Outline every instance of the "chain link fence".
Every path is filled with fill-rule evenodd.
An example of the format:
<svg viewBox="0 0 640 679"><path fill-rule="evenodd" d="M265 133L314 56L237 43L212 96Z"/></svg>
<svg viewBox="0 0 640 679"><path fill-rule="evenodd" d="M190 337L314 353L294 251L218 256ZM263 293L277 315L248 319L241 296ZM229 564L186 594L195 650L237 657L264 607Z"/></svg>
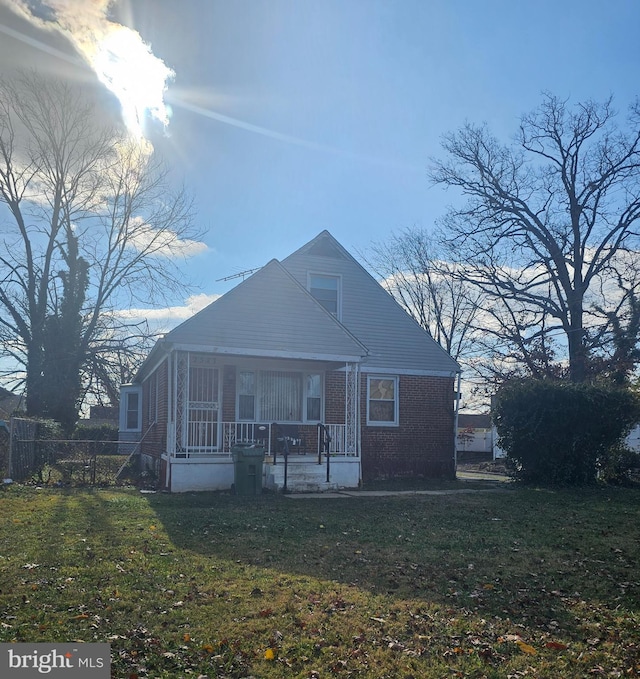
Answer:
<svg viewBox="0 0 640 679"><path fill-rule="evenodd" d="M118 452L118 441L108 441L44 438L48 432L42 428L40 422L23 418L12 418L9 450L8 475L13 481L24 483L33 482L41 484L65 486L95 486L128 485L137 479L136 458L132 459L129 464L130 468L118 473L127 458Z"/></svg>

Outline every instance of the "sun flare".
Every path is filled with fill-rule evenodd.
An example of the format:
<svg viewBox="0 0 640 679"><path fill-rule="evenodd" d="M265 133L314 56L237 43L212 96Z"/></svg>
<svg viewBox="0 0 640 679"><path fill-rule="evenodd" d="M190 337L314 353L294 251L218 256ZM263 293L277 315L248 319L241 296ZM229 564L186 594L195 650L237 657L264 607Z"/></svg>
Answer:
<svg viewBox="0 0 640 679"><path fill-rule="evenodd" d="M101 82L115 94L121 103L124 121L130 133L138 139L144 136L144 122L147 115L156 120L166 127L169 121L169 110L162 99L167 87L167 82L175 76L174 72L159 59L153 55L149 46L143 42L139 34L125 27L120 27L113 30L100 41L94 54L91 59L91 64Z"/></svg>

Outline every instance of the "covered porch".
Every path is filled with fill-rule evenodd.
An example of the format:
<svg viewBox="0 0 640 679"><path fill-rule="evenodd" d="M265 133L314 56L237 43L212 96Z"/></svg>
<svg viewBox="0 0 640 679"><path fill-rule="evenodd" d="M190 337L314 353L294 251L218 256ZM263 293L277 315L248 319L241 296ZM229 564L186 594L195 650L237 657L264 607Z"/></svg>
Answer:
<svg viewBox="0 0 640 679"><path fill-rule="evenodd" d="M304 491L357 486L360 480L359 363L353 356L339 357L298 356L289 358L243 355L188 349L173 350L168 356L169 402L165 450L162 455L162 484L173 492L232 488L234 481L233 447L239 444L254 444L265 448L262 487L274 490Z"/></svg>

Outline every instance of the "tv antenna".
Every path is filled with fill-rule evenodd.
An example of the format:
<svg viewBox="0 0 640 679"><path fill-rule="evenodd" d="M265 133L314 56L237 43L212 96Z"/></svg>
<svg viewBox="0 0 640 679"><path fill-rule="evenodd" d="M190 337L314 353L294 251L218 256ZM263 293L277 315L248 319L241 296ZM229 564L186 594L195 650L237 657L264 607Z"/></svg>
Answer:
<svg viewBox="0 0 640 679"><path fill-rule="evenodd" d="M216 282L220 282L227 281L242 277L243 280L248 276L254 273L263 267L257 267L250 269L241 271L219 279L216 279Z"/></svg>

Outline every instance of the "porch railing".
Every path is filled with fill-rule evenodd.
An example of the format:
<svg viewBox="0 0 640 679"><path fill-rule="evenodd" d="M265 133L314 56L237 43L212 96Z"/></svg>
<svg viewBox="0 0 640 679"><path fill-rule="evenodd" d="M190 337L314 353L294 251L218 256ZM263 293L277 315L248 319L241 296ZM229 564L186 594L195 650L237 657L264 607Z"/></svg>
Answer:
<svg viewBox="0 0 640 679"><path fill-rule="evenodd" d="M196 445L187 447L187 450L176 451L180 457L231 457L232 447L237 443L265 443L265 455L274 456L276 452L275 445L278 434L273 428L279 426L275 423L247 422L220 422L220 435L218 445L203 446L201 440L192 440ZM322 424L329 441L328 450L323 448L323 452L327 452L332 456L344 456L357 457L357 452L347 452L346 439L347 430L345 424ZM312 443L306 452L312 454L316 448Z"/></svg>

